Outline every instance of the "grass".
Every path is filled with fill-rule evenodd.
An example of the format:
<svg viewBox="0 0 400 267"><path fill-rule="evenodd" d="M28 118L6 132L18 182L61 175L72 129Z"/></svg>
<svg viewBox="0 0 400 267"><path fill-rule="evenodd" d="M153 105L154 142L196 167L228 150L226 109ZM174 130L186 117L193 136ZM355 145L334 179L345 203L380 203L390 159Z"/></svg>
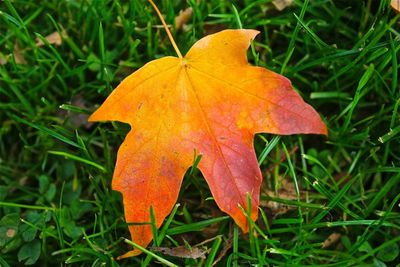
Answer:
<svg viewBox="0 0 400 267"><path fill-rule="evenodd" d="M264 178L259 220L252 225L251 234L242 234L229 217L218 211L200 171L190 171L184 181L177 205L160 230L154 230L159 246L171 248L181 245L193 246L211 238L217 237L199 247L210 250L204 259L187 259L168 256L147 248L141 256L119 261L114 259L136 245L123 240L130 237L123 216L121 195L111 190L111 179L118 147L129 129L126 125L117 123L89 124L85 119L122 79L152 59L175 54L155 13L146 1L40 1L4 0L0 5L0 104L0 266L21 266L25 264L40 266L176 266L210 266L218 259L217 266L321 266L394 266L399 262L400 202L400 91L399 82L400 16L389 7L389 1L294 0L292 6L278 12L270 0L245 1L157 1L168 23L172 24L179 11L191 5L193 13L185 31L172 32L181 51L185 52L200 37L223 28L253 28L261 31L249 52L250 62L284 74L307 101L319 111L329 127L329 138L301 135L280 137L264 134L255 137L255 147ZM61 45L51 44L43 37L57 31L63 36ZM335 233L338 238L328 246L328 237ZM44 45L37 46L37 38L43 40Z"/></svg>

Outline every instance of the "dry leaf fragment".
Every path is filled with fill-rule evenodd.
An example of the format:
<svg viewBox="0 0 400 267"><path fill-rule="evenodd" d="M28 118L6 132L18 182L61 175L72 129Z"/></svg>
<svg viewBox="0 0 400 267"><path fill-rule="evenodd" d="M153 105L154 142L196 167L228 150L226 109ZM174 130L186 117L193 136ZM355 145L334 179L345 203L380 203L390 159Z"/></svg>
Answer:
<svg viewBox="0 0 400 267"><path fill-rule="evenodd" d="M198 258L205 259L205 255L210 251L206 250L196 247L189 248L185 246L179 246L177 247L170 248L164 247L152 247L151 250L156 252L160 252L166 255L183 258L187 258L196 259Z"/></svg>
<svg viewBox="0 0 400 267"><path fill-rule="evenodd" d="M400 12L400 0L392 0L391 3L391 7L397 11L398 12Z"/></svg>
<svg viewBox="0 0 400 267"><path fill-rule="evenodd" d="M295 186L293 182L288 181L284 179L283 178L281 186L278 190L277 192L267 188L263 190L263 194L280 198L280 199L295 200L297 199L297 196ZM259 205L267 208L271 210L274 215L275 216L282 215L295 208L294 206L290 206L282 203L276 202L272 200L262 200ZM299 192L302 193L304 192Z"/></svg>
<svg viewBox="0 0 400 267"><path fill-rule="evenodd" d="M177 31L183 27L183 26L187 24L187 23L190 19L192 17L193 11L192 7L190 7L183 10L181 10L178 15L178 16L175 17L175 27L176 31Z"/></svg>
<svg viewBox="0 0 400 267"><path fill-rule="evenodd" d="M7 56L0 52L0 65L5 65L8 61L8 56Z"/></svg>
<svg viewBox="0 0 400 267"><path fill-rule="evenodd" d="M293 0L273 0L272 2L278 11L282 11L283 10L287 7L291 5L293 2Z"/></svg>
<svg viewBox="0 0 400 267"><path fill-rule="evenodd" d="M62 44L62 40L61 36L58 31L56 31L46 36L45 38L48 42L49 44L53 44L57 46L58 46ZM36 41L36 46L39 47L44 45L44 43L41 39L37 38Z"/></svg>
<svg viewBox="0 0 400 267"><path fill-rule="evenodd" d="M17 64L27 64L27 62L24 57L22 53L22 51L20 47L19 46L18 42L16 42L14 46L14 49L13 53L16 65Z"/></svg>
<svg viewBox="0 0 400 267"><path fill-rule="evenodd" d="M298 198L297 197L295 186L294 183L285 179L283 179L281 185L275 193L275 191L268 188L263 189L263 193L268 194L266 195L278 197L282 199L294 200Z"/></svg>
<svg viewBox="0 0 400 267"><path fill-rule="evenodd" d="M338 233L335 232L330 235L329 236L322 244L322 248L327 248L334 244L335 243L340 239L341 235L342 234Z"/></svg>

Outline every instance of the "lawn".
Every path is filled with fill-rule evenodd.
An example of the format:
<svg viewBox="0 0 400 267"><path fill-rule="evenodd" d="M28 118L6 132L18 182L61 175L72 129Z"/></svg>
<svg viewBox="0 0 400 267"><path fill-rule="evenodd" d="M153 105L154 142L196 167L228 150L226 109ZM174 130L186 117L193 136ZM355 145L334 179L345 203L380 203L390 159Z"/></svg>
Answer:
<svg viewBox="0 0 400 267"><path fill-rule="evenodd" d="M248 234L243 234L230 217L219 210L200 171L195 168L186 173L175 208L159 230L153 232L158 240L139 256L120 260L115 259L132 248L128 226L125 222L121 194L110 188L118 149L129 130L129 125L117 122L89 123L87 118L124 78L151 60L176 54L153 8L146 0L39 1L3 0L0 6L0 266L311 266L399 266L400 258L400 88L399 83L400 15L390 7L390 0L295 0L281 11L271 0L156 1L183 55L200 38L227 28L256 29L260 32L248 52L249 62L286 76L306 102L318 111L329 130L328 137L317 135L276 136L271 134L257 134L254 140L254 146L264 179L261 191L259 217ZM193 13L184 18L179 13L190 7Z"/></svg>

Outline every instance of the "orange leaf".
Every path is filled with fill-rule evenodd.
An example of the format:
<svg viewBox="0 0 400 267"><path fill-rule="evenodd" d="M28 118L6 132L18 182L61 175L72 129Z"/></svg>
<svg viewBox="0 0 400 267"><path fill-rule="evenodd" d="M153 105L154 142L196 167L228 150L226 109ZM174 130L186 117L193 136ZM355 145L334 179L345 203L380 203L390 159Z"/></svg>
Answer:
<svg viewBox="0 0 400 267"><path fill-rule="evenodd" d="M256 219L262 177L253 147L254 134L263 132L286 135L300 133L328 134L326 127L315 110L303 101L299 95L292 89L290 81L284 77L266 69L249 65L246 56L246 52L252 39L259 33L254 30L226 30L207 36L197 42L183 58L166 57L152 61L126 78L91 116L89 121L120 121L130 124L131 128L119 150L112 185L114 190L122 192L127 223L150 223L149 206L153 206L157 228L161 225L164 219L170 212L177 199L183 176L192 163L194 150L203 155L198 167L209 185L214 198L220 209L230 215L244 232L248 231L247 219L239 207L246 209L246 193L250 193L252 206L252 220ZM146 247L152 238L151 225L129 225L132 241Z"/></svg>

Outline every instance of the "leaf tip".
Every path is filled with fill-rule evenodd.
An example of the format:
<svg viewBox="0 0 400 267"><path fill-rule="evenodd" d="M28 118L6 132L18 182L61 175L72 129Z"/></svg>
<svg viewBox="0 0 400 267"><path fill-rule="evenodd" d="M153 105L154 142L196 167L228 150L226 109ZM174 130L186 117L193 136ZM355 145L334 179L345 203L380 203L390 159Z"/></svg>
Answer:
<svg viewBox="0 0 400 267"><path fill-rule="evenodd" d="M98 109L91 114L88 118L88 122L96 122L106 120L102 118L100 112L99 114L99 110L100 108Z"/></svg>
<svg viewBox="0 0 400 267"><path fill-rule="evenodd" d="M120 260L128 258L137 256L141 254L142 252L142 251L135 249L133 250L132 250L124 254L117 257L117 258L115 259Z"/></svg>
<svg viewBox="0 0 400 267"><path fill-rule="evenodd" d="M329 134L328 128L324 121L319 117L317 121L316 120L316 125L313 126L311 131L309 132L312 134L314 134L325 135L323 136L328 137L328 132ZM317 114L319 114L316 111L314 112Z"/></svg>
<svg viewBox="0 0 400 267"><path fill-rule="evenodd" d="M321 130L321 134L327 137L328 137L328 132L329 134L328 129L325 123L323 122L322 121L323 126Z"/></svg>
<svg viewBox="0 0 400 267"><path fill-rule="evenodd" d="M245 33L249 39L250 41L254 40L256 36L260 33L260 31L252 29L242 29L244 30L239 30L244 32L245 32Z"/></svg>

